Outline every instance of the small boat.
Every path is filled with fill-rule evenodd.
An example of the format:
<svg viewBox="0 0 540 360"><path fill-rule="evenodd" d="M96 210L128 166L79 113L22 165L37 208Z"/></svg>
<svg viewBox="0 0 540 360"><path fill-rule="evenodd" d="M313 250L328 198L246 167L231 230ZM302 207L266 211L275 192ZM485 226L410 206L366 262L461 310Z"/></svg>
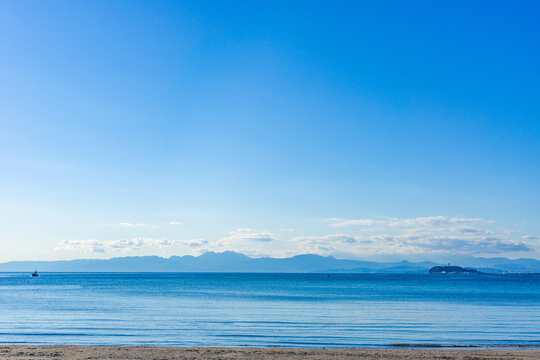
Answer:
<svg viewBox="0 0 540 360"><path fill-rule="evenodd" d="M37 271L37 268L33 273L32 272L30 276L33 277L38 277L39 275Z"/></svg>

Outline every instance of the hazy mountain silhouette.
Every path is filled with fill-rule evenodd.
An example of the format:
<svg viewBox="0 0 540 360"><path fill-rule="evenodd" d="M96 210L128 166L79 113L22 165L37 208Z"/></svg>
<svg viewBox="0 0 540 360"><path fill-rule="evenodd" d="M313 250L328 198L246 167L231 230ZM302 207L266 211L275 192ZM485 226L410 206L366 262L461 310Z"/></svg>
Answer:
<svg viewBox="0 0 540 360"><path fill-rule="evenodd" d="M315 272L340 273L427 273L430 268L442 264L428 261L418 262L410 262L405 260L398 262L377 262L337 259L331 256L326 257L310 254L299 255L288 258L252 258L242 254L230 251L221 253L209 252L196 257L188 255L165 258L154 256L130 257L119 257L105 260L93 259L83 259L67 261L17 261L0 263L0 271L5 272L14 271L21 272L32 271L37 268L40 272L255 272L278 273L311 273ZM540 273L540 260L531 259L481 258L467 256L459 258L454 264L476 268L483 272L533 272Z"/></svg>

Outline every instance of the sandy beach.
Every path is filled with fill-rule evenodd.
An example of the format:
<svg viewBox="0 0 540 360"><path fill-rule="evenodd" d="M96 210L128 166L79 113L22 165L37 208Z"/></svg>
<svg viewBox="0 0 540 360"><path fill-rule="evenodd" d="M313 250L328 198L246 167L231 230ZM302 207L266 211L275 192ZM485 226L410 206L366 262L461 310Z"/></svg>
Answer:
<svg viewBox="0 0 540 360"><path fill-rule="evenodd" d="M280 348L178 348L162 347L116 347L94 346L0 346L0 359L109 359L189 359L193 360L204 359L256 359L260 360L301 359L323 360L330 359L374 359L407 360L417 359L472 360L476 359L503 360L515 359L534 360L540 359L540 349L381 349L302 349Z"/></svg>

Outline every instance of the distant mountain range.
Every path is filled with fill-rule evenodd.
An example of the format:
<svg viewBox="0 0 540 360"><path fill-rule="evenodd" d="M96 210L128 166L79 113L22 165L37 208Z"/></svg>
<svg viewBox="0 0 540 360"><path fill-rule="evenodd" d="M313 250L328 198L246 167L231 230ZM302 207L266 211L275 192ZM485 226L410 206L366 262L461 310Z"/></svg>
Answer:
<svg viewBox="0 0 540 360"><path fill-rule="evenodd" d="M331 256L325 257L311 254L299 255L288 258L252 258L242 254L230 251L220 253L208 252L196 257L188 255L166 258L155 256L129 257L118 257L105 260L97 259L85 259L65 261L17 261L0 263L0 272L27 272L36 269L41 272L251 272L274 273L428 273L430 268L442 264L428 261L418 262L410 262L405 260L398 262L378 262L338 259ZM484 258L466 257L467 262L458 265L474 268L484 273L518 272L529 272L540 273L540 260L530 259Z"/></svg>

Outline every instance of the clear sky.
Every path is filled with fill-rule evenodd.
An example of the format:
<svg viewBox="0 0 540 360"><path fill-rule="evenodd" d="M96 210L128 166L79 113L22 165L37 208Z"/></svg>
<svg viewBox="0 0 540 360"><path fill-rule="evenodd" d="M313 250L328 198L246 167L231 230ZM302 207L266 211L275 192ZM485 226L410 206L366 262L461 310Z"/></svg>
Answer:
<svg viewBox="0 0 540 360"><path fill-rule="evenodd" d="M444 254L540 258L540 1L70 1L0 1L0 261L88 258L154 254L164 256L231 250L253 255L285 256L307 252L353 258L416 258Z"/></svg>

